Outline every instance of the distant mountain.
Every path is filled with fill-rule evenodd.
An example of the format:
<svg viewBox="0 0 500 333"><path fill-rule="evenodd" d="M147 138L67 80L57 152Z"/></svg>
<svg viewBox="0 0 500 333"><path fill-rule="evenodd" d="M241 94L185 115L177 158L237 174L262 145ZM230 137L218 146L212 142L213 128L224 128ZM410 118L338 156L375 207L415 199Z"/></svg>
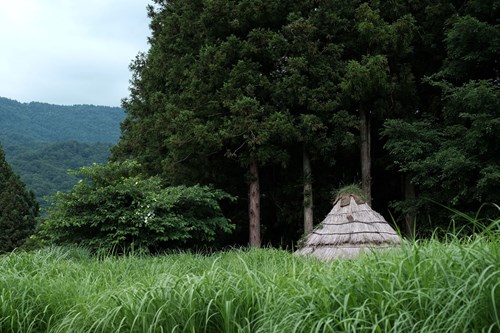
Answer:
<svg viewBox="0 0 500 333"><path fill-rule="evenodd" d="M105 143L116 143L120 135L120 122L125 118L124 110L117 107L112 107L88 105L81 105L65 106L34 102L28 103L22 103L6 98L0 97L0 141L5 140L17 142L61 142L74 140L79 142L92 143L98 142Z"/></svg>
<svg viewBox="0 0 500 333"><path fill-rule="evenodd" d="M28 187L33 190L42 206L48 204L43 197L71 188L77 180L75 176L67 174L67 169L77 169L82 166L89 165L94 162L105 163L109 155L111 146L118 141L120 134L120 124L125 116L124 109L113 107L86 105L63 106L35 102L27 103L22 103L6 98L0 97L0 141L5 151L6 159L15 172L19 174Z"/></svg>

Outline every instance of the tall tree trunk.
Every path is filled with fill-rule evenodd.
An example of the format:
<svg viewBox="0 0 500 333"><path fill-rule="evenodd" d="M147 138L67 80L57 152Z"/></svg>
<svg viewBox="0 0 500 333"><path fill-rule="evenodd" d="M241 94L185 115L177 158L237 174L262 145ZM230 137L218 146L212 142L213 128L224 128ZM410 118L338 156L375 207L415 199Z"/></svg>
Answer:
<svg viewBox="0 0 500 333"><path fill-rule="evenodd" d="M312 173L309 155L305 147L303 149L303 174L304 180L303 187L303 195L304 217L304 234L308 234L312 231L313 227L313 203L312 180Z"/></svg>
<svg viewBox="0 0 500 333"><path fill-rule="evenodd" d="M409 238L415 238L415 224L416 214L412 211L405 213L404 234ZM413 201L416 197L415 188L414 184L411 181L411 176L408 174L403 175L404 196L405 200L409 201Z"/></svg>
<svg viewBox="0 0 500 333"><path fill-rule="evenodd" d="M259 178L258 167L257 163L254 159L250 164L249 169L251 179L249 186L249 243L251 247L261 247L260 222L260 195Z"/></svg>
<svg viewBox="0 0 500 333"><path fill-rule="evenodd" d="M369 113L362 106L360 109L360 126L361 148L360 150L361 154L361 168L362 188L367 198L367 203L371 206L372 201L371 192L371 140L370 138L371 134Z"/></svg>

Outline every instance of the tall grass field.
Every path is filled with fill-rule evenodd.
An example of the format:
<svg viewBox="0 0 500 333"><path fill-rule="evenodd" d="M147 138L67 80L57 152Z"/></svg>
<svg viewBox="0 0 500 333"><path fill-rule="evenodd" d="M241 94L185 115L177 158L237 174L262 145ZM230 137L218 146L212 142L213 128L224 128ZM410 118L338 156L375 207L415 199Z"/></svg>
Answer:
<svg viewBox="0 0 500 333"><path fill-rule="evenodd" d="M464 239L433 240L404 243L401 249L385 253L366 255L356 260L339 260L328 263L296 256L286 251L271 249L228 251L208 256L181 253L155 257L139 256L109 257L92 257L83 249L52 248L26 253L14 253L0 257L0 332L136 332L140 333L157 332L266 332L500 332L500 245L498 233Z"/></svg>

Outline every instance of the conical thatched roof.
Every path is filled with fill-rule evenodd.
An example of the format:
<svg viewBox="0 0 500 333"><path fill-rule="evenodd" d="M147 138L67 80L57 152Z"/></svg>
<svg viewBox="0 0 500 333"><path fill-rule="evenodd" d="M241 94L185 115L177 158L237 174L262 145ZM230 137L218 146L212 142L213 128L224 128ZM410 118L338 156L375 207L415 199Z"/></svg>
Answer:
<svg viewBox="0 0 500 333"><path fill-rule="evenodd" d="M379 249L390 248L400 244L400 238L395 231L380 214L371 209L369 205L361 198L355 194L345 193L338 196L334 204L334 207L317 228L307 235L301 248L295 252L301 255L309 255L317 257L321 259L330 260L340 258L351 258L364 251L370 251L373 249Z"/></svg>

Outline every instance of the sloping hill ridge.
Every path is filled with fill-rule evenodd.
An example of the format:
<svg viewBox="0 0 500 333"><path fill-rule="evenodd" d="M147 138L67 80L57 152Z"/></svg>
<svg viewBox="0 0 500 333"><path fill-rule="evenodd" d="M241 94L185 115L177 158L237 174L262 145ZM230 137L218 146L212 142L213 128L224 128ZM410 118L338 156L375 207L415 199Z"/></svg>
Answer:
<svg viewBox="0 0 500 333"><path fill-rule="evenodd" d="M124 110L118 107L113 107L89 105L62 106L36 102L22 103L6 98L0 97L0 141L27 142L54 142L75 141L89 143L99 142L104 143L116 143L120 135L120 122L125 118Z"/></svg>
<svg viewBox="0 0 500 333"><path fill-rule="evenodd" d="M46 197L51 195L58 191L66 191L76 183L77 177L67 173L68 169L75 169L94 163L104 163L108 158L111 146L118 141L120 134L120 124L125 116L124 110L117 107L86 105L65 106L34 102L28 103L22 103L6 98L0 97L0 143L4 149L7 161L26 184L35 194L42 207L47 205Z"/></svg>

